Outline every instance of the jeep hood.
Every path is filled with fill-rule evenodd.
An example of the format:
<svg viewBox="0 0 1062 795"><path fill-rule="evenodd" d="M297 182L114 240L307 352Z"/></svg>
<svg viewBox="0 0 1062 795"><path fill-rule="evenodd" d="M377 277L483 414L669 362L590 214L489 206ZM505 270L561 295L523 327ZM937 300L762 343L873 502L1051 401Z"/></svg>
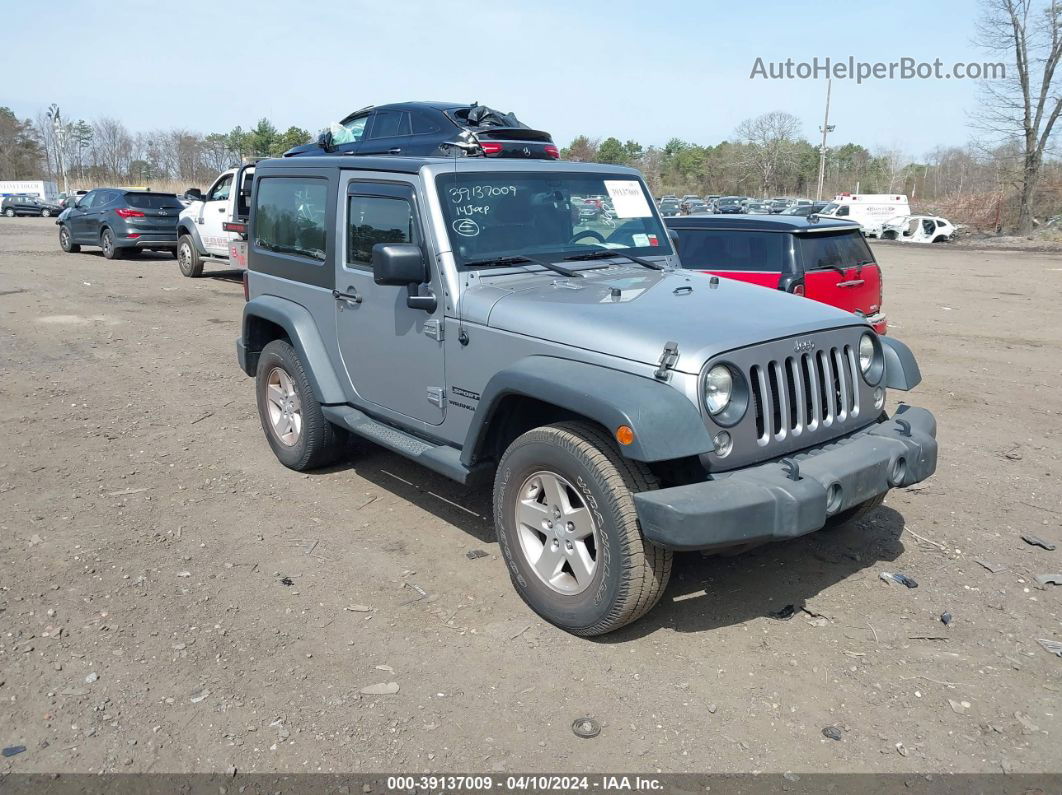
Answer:
<svg viewBox="0 0 1062 795"><path fill-rule="evenodd" d="M466 290L462 299L463 319L507 331L656 366L666 343L672 341L678 344L679 358L673 369L697 374L706 360L723 352L764 341L865 322L861 318L824 304L778 291L721 278L713 288L710 275L685 270L653 272L637 266L585 271L582 277L566 278L532 274L494 278L484 274L479 285Z"/></svg>

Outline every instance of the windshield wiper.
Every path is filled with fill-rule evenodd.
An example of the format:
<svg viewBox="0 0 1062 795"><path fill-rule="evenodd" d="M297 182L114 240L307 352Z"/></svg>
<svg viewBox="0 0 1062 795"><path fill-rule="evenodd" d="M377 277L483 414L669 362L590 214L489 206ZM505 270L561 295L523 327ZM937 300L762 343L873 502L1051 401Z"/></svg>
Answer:
<svg viewBox="0 0 1062 795"><path fill-rule="evenodd" d="M635 263L654 270L663 270L664 266L642 258L627 254L617 250L611 249L597 249L592 252L573 255L563 258L567 261L592 260L619 257L627 259Z"/></svg>
<svg viewBox="0 0 1062 795"><path fill-rule="evenodd" d="M836 271L843 276L846 275L846 270L840 266L833 264L820 264L815 266L812 270L818 270L831 269Z"/></svg>
<svg viewBox="0 0 1062 795"><path fill-rule="evenodd" d="M568 277L582 276L581 272L541 259L520 255L504 256L481 259L464 263L465 267L473 267L497 265L501 266L524 263L536 264Z"/></svg>

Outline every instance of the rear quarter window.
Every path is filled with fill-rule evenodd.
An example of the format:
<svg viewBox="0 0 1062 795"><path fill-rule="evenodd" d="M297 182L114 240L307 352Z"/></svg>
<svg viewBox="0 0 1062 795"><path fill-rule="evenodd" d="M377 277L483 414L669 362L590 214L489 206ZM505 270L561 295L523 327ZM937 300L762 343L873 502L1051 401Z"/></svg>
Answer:
<svg viewBox="0 0 1062 795"><path fill-rule="evenodd" d="M785 235L777 233L735 230L679 229L679 252L683 267L689 269L702 269L765 272L781 272L783 268L783 256Z"/></svg>
<svg viewBox="0 0 1062 795"><path fill-rule="evenodd" d="M327 201L328 183L325 179L289 177L267 177L260 179L255 197L254 242L257 247L274 253L298 256L320 262L324 262L326 247L325 218Z"/></svg>

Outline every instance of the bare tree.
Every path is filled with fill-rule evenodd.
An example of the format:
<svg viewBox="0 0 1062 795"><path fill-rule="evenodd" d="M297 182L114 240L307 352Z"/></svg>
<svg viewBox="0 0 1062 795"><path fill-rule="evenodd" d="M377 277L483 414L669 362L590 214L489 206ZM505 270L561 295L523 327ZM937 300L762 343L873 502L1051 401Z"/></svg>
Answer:
<svg viewBox="0 0 1062 795"><path fill-rule="evenodd" d="M121 121L104 116L93 123L93 156L96 166L102 169L104 176L114 180L121 180L127 175L133 148L133 140Z"/></svg>
<svg viewBox="0 0 1062 795"><path fill-rule="evenodd" d="M984 14L979 23L977 43L989 50L1003 54L1011 61L1006 80L984 83L984 101L979 120L980 126L1002 142L1017 137L1021 142L1021 169L1019 191L1018 232L1027 234L1034 227L1033 204L1045 153L1048 148L1054 126L1062 110L1062 99L1054 85L1055 72L1062 54L1062 7L1054 0L1044 6L1041 0L983 0Z"/></svg>
<svg viewBox="0 0 1062 795"><path fill-rule="evenodd" d="M800 120L792 114L780 111L773 111L742 122L736 130L736 134L746 146L738 153L741 162L748 172L756 176L765 197L777 183L781 171L796 166L798 157L798 140L801 128Z"/></svg>

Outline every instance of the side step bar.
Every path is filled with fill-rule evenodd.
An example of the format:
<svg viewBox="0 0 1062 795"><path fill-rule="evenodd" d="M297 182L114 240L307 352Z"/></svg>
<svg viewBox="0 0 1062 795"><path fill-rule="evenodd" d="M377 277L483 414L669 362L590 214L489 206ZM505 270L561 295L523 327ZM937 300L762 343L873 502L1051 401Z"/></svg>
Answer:
<svg viewBox="0 0 1062 795"><path fill-rule="evenodd" d="M338 426L347 429L356 435L415 461L438 473L463 484L469 484L475 475L483 471L481 467L468 468L460 460L461 450L447 445L435 445L413 435L373 419L359 410L349 406L322 406L322 412L327 419Z"/></svg>

